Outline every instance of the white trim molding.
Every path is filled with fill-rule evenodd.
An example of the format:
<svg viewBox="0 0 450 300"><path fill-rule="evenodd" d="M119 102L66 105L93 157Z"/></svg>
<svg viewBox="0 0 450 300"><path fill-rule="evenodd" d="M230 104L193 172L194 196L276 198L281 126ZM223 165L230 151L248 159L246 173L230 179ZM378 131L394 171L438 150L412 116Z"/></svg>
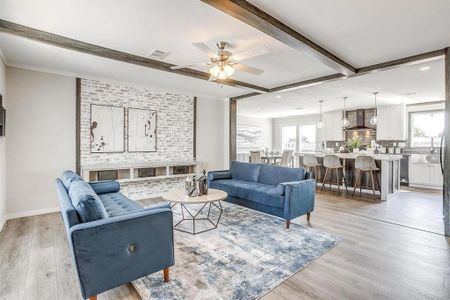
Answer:
<svg viewBox="0 0 450 300"><path fill-rule="evenodd" d="M53 208L48 208L35 210L24 212L9 214L6 215L6 220L8 220L25 217L40 215L50 213L58 212L60 211L60 207L51 207Z"/></svg>
<svg viewBox="0 0 450 300"><path fill-rule="evenodd" d="M6 224L7 220L7 216L5 214L5 218L4 216L3 220L0 221L0 233L3 229L5 224Z"/></svg>

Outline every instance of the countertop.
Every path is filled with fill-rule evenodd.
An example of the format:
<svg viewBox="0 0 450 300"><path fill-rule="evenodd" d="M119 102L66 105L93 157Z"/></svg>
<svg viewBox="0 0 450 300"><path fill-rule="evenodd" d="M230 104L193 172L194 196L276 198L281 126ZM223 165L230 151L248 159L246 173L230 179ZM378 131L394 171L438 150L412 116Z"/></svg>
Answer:
<svg viewBox="0 0 450 300"><path fill-rule="evenodd" d="M363 155L371 156L372 157L376 160L385 160L390 161L401 160L403 155L399 154L378 154L358 153L332 153L340 158L345 159L354 159L358 156ZM328 154L332 154L330 153L316 152L299 152L294 154L298 156L302 156L305 154L312 154L318 157L323 157Z"/></svg>

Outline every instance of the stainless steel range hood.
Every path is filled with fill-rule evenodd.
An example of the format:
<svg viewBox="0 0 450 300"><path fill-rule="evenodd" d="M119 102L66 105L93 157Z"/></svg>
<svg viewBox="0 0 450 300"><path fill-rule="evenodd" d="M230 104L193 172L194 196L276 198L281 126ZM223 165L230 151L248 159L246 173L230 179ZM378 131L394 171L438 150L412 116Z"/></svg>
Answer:
<svg viewBox="0 0 450 300"><path fill-rule="evenodd" d="M366 126L365 118L366 120L366 118L364 109L357 109L356 112L356 122L353 120L349 119L350 123L350 126L345 130L375 130L374 128Z"/></svg>

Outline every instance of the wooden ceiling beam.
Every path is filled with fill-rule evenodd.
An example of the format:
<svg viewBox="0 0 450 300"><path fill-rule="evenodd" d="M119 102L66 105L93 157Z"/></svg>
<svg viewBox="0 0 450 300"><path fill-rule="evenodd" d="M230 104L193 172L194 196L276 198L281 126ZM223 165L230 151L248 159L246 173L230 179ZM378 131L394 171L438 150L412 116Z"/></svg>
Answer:
<svg viewBox="0 0 450 300"><path fill-rule="evenodd" d="M175 70L171 70L172 64L144 57L115 50L54 34L0 19L0 32L4 32L10 34L48 44L54 46L101 57L154 69L171 73L208 81L210 76L209 73L187 68ZM231 79L219 81L218 83L235 87L249 89L263 93L267 93L269 90L263 87Z"/></svg>
<svg viewBox="0 0 450 300"><path fill-rule="evenodd" d="M356 73L356 69L351 65L296 31L252 4L244 0L203 0L201 1L249 25L270 36L291 47L308 53L319 60L323 63L340 73L347 75L351 75Z"/></svg>
<svg viewBox="0 0 450 300"><path fill-rule="evenodd" d="M433 51L424 53L390 61L372 65L357 69L356 73L350 76L346 76L342 74L334 74L311 79L284 85L269 89L269 93L276 92L283 92L312 86L329 82L353 77L362 76L399 67L424 63L433 61L444 58L445 54L445 48ZM247 94L234 97L232 98L237 100L260 95L257 91L253 93Z"/></svg>

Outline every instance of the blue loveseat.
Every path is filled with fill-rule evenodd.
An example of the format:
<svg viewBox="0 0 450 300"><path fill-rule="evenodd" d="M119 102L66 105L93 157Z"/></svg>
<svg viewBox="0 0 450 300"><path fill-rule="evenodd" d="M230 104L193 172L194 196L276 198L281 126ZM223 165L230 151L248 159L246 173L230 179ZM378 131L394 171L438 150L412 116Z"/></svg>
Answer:
<svg viewBox="0 0 450 300"><path fill-rule="evenodd" d="M173 221L171 208L168 204L160 205L149 208L144 208L120 193L120 184L115 181L108 181L88 183L75 173L67 170L56 182L61 212L74 262L77 272L83 298L96 299L96 295L123 284L163 269L164 282L169 280L169 267L174 265Z"/></svg>
<svg viewBox="0 0 450 300"><path fill-rule="evenodd" d="M208 173L208 181L210 187L222 190L228 193L227 201L253 209L279 217L286 220L286 228L289 228L290 220L305 214L307 214L307 220L310 221L310 213L314 210L315 194L315 180L310 178L310 173L301 168L291 168L275 166L264 164L252 164L233 161L229 170L223 171L214 171Z"/></svg>

